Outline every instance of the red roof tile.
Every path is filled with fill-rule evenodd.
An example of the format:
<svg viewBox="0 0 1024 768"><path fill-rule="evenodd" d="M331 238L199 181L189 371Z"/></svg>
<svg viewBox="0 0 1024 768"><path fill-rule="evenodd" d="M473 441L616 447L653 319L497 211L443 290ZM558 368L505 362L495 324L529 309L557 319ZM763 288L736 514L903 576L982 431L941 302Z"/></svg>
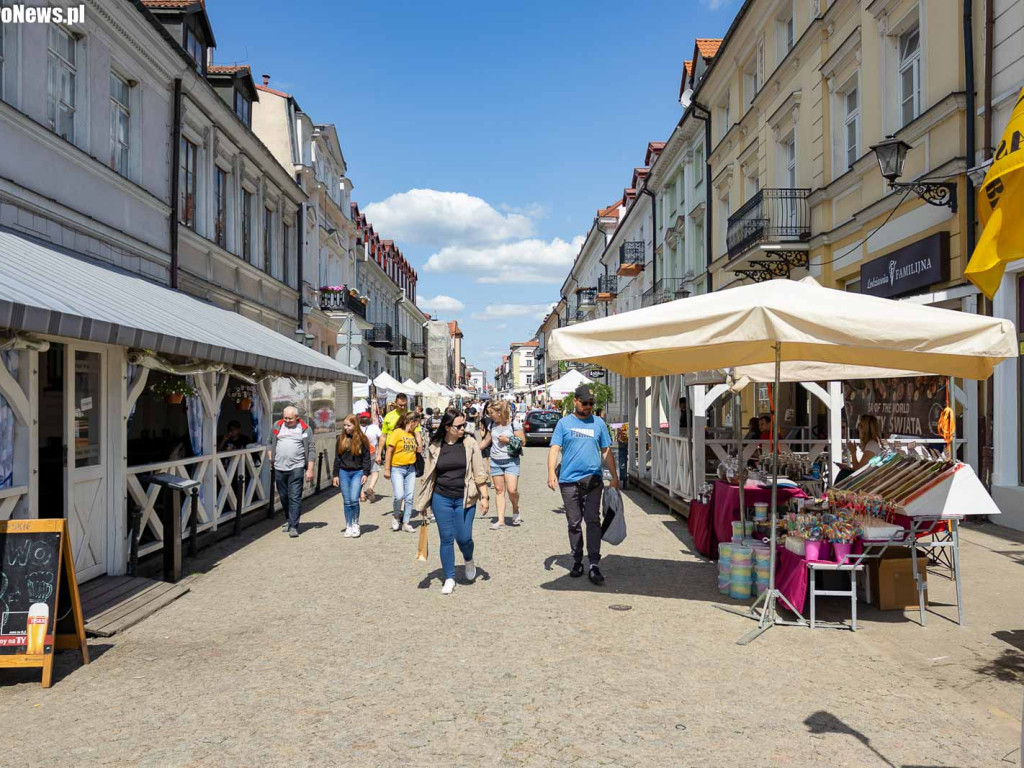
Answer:
<svg viewBox="0 0 1024 768"><path fill-rule="evenodd" d="M722 42L721 38L714 39L698 38L695 42L700 55L707 59L714 58Z"/></svg>
<svg viewBox="0 0 1024 768"><path fill-rule="evenodd" d="M203 0L140 0L145 7L153 9L183 9L198 4L203 6Z"/></svg>
<svg viewBox="0 0 1024 768"><path fill-rule="evenodd" d="M268 93L278 96L282 98L291 98L290 94L266 86L255 84L256 90Z"/></svg>
<svg viewBox="0 0 1024 768"><path fill-rule="evenodd" d="M618 217L617 209L623 205L623 200L619 199L607 207L598 210L598 217Z"/></svg>
<svg viewBox="0 0 1024 768"><path fill-rule="evenodd" d="M693 60L685 60L684 63L684 70L687 78L692 77L693 69Z"/></svg>
<svg viewBox="0 0 1024 768"><path fill-rule="evenodd" d="M234 74L243 71L249 72L251 68L247 65L209 65L207 68L208 73L215 74Z"/></svg>

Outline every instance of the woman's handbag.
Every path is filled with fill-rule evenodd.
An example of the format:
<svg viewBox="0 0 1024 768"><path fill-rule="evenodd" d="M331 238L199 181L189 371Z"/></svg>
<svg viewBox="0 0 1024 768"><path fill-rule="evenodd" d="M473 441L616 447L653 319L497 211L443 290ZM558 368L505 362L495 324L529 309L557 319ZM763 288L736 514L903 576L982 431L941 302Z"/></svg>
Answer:
<svg viewBox="0 0 1024 768"><path fill-rule="evenodd" d="M428 525L424 517L419 530L419 537L416 561L426 562L428 559L428 538L427 527Z"/></svg>
<svg viewBox="0 0 1024 768"><path fill-rule="evenodd" d="M415 459L414 465L415 475L418 478L422 477L424 473L425 469L425 461L423 455L417 452Z"/></svg>
<svg viewBox="0 0 1024 768"><path fill-rule="evenodd" d="M507 447L507 452L510 458L518 458L522 455L523 449L523 441L517 436L513 435L509 440Z"/></svg>

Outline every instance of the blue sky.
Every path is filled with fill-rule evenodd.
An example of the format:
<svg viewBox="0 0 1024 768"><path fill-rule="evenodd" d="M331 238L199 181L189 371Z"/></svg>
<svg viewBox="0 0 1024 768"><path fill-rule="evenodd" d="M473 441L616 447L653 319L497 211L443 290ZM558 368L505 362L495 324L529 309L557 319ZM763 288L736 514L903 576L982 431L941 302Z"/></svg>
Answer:
<svg viewBox="0 0 1024 768"><path fill-rule="evenodd" d="M633 3L589 2L317 2L313 0L206 0L217 40L216 63L249 63L256 79L269 73L271 86L291 93L314 121L335 123L355 188L354 197L383 238L394 239L419 272L419 303L445 319L458 319L465 333L463 350L469 362L488 370L488 381L508 342L529 339L558 289L597 209L616 200L643 159L648 141L666 139L682 113L677 101L682 62L691 56L695 37L723 36L741 2L737 0L655 0Z"/></svg>

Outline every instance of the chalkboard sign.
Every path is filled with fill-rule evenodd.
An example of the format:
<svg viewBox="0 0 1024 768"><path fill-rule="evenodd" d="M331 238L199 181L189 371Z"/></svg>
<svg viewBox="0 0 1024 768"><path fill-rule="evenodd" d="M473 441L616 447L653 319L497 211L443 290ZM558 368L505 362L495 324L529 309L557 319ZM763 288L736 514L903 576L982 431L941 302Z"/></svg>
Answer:
<svg viewBox="0 0 1024 768"><path fill-rule="evenodd" d="M81 609L65 520L18 520L0 523L0 667L41 667L43 671L43 687L50 687L54 649L80 648L84 663L89 662Z"/></svg>

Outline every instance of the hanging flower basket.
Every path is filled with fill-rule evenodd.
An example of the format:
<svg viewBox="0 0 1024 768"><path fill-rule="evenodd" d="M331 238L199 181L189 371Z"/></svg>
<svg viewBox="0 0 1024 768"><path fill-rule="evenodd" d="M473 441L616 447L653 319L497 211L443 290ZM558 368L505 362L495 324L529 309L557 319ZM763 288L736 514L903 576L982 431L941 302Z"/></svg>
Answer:
<svg viewBox="0 0 1024 768"><path fill-rule="evenodd" d="M249 411L256 394L256 389L254 385L245 383L241 383L232 388L229 392L227 396L236 403L236 408L240 411Z"/></svg>
<svg viewBox="0 0 1024 768"><path fill-rule="evenodd" d="M184 397L194 397L197 393L195 389L183 377L168 377L153 384L149 389L156 397L162 397L167 404L174 405L180 404Z"/></svg>

